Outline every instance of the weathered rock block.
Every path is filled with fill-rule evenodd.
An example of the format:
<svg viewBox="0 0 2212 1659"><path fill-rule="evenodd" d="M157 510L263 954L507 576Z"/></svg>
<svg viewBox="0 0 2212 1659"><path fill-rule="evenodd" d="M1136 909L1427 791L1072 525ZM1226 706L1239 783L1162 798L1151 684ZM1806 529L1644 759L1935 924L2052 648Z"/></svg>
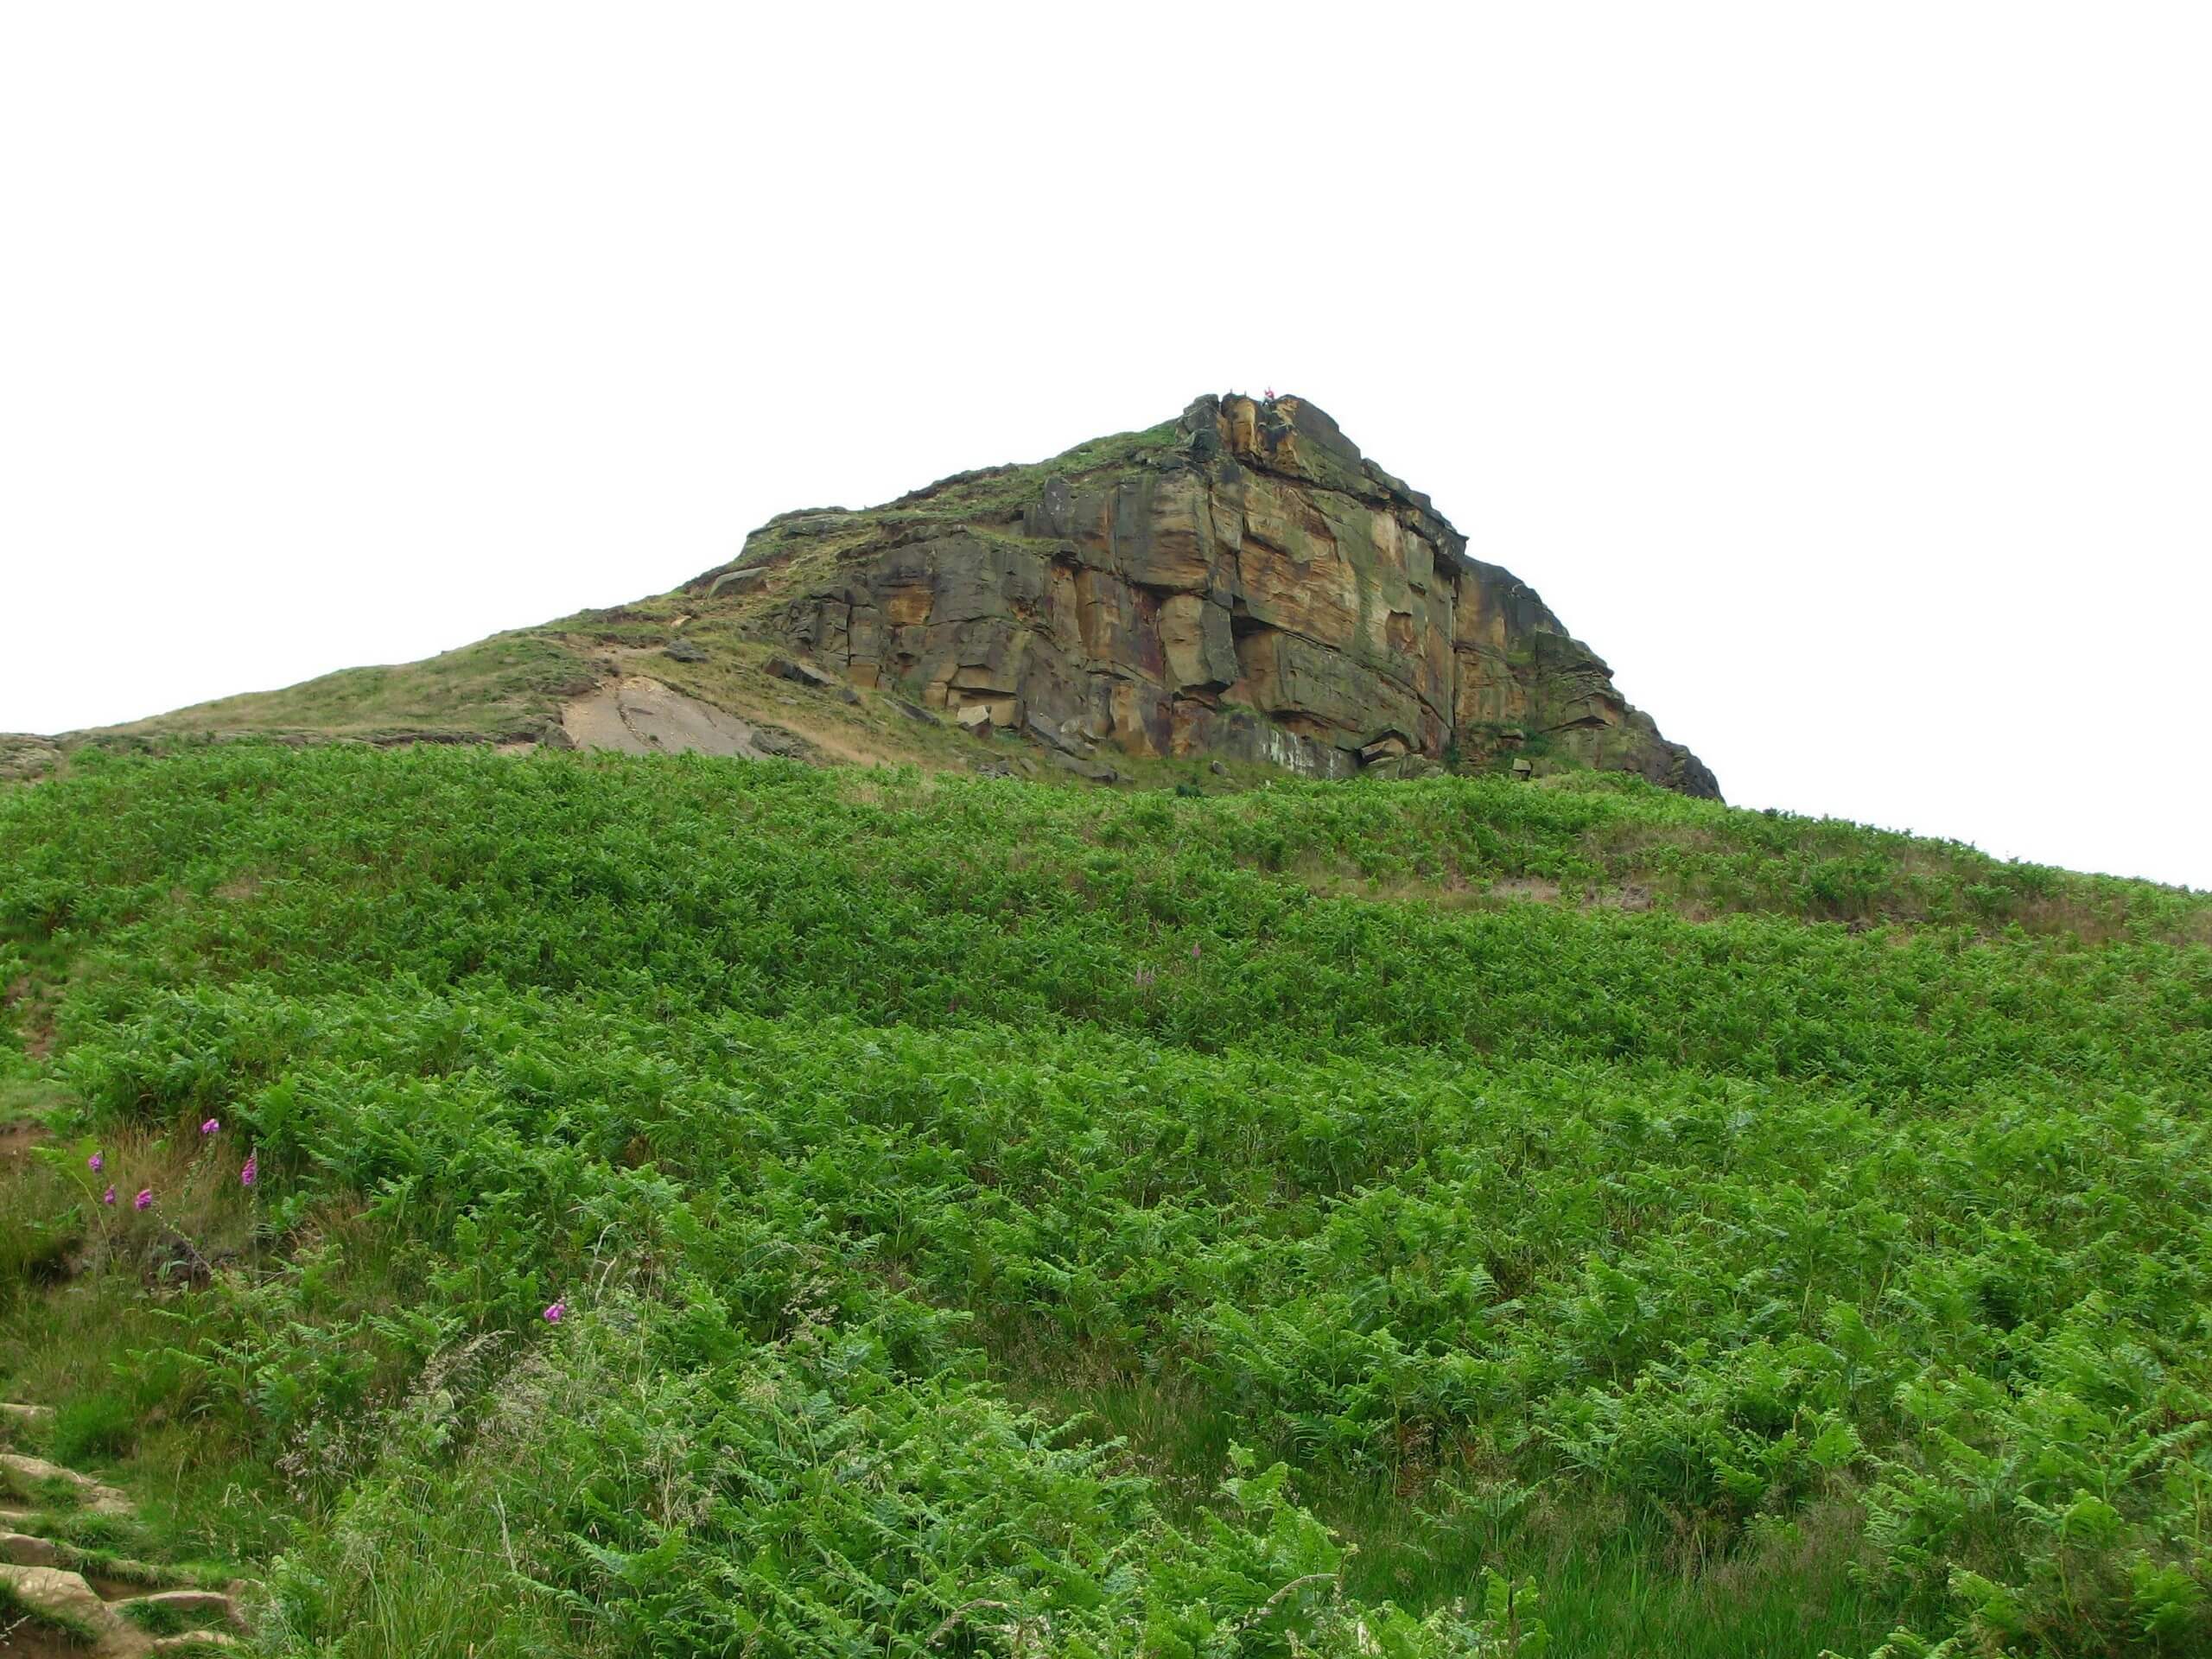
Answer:
<svg viewBox="0 0 2212 1659"><path fill-rule="evenodd" d="M1070 452L1070 470L992 468L942 481L872 515L817 511L774 521L757 535L762 560L791 563L807 545L836 545L834 569L816 561L766 613L764 632L861 686L889 686L966 724L1051 732L1054 744L1109 744L1135 753L1223 754L1332 777L1367 766L1405 776L1455 748L1464 759L1503 765L1524 747L1576 764L1630 771L1690 793L1718 795L1710 772L1621 697L1603 660L1572 638L1533 590L1501 567L1468 558L1464 538L1418 493L1367 459L1325 413L1302 399L1197 398L1176 424L1125 446ZM958 486L959 516L931 504Z"/></svg>

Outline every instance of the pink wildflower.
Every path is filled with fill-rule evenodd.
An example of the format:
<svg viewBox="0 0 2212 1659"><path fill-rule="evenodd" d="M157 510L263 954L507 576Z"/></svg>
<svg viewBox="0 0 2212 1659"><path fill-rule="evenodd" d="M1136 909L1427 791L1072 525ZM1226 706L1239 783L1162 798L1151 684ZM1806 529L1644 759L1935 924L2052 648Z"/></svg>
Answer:
<svg viewBox="0 0 2212 1659"><path fill-rule="evenodd" d="M219 1132L221 1127L219 1119L212 1116L202 1122L200 1130L203 1136L212 1135Z"/></svg>
<svg viewBox="0 0 2212 1659"><path fill-rule="evenodd" d="M567 1311L564 1301L556 1300L546 1306L543 1313L543 1319L550 1324L558 1324L564 1317Z"/></svg>
<svg viewBox="0 0 2212 1659"><path fill-rule="evenodd" d="M251 1154L240 1168L238 1179L242 1186L250 1187L255 1185L257 1176L257 1154Z"/></svg>
<svg viewBox="0 0 2212 1659"><path fill-rule="evenodd" d="M97 1173L104 1169L105 1162L103 1154L96 1151L87 1159L87 1166L90 1171Z"/></svg>
<svg viewBox="0 0 2212 1659"><path fill-rule="evenodd" d="M111 1206L115 1204L117 1197L116 1188L111 1184L105 1190L100 1200L103 1205Z"/></svg>
<svg viewBox="0 0 2212 1659"><path fill-rule="evenodd" d="M1198 943L1193 942L1191 950L1192 957L1195 960L1199 959L1201 956L1201 948Z"/></svg>
<svg viewBox="0 0 2212 1659"><path fill-rule="evenodd" d="M143 1211L150 1207L154 1197L151 1189L148 1187L141 1190L134 1198L134 1209Z"/></svg>

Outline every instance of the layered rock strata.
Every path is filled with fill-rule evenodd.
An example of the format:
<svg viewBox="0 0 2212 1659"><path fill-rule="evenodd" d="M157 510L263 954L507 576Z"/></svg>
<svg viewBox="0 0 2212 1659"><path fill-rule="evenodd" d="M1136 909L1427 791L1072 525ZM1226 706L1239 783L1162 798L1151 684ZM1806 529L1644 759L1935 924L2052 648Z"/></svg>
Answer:
<svg viewBox="0 0 2212 1659"><path fill-rule="evenodd" d="M1107 745L1144 755L1226 755L1333 778L1414 757L1623 769L1694 795L1718 796L1713 774L1619 695L1607 667L1510 571L1467 556L1465 541L1422 495L1365 458L1324 411L1300 398L1199 397L1173 426L1076 475L1000 469L950 479L870 516L820 511L774 520L734 570L708 573L696 588L774 592L764 631L861 686L892 686L969 726L1023 729L1055 745ZM815 536L840 542L833 569L785 584L772 567ZM928 511L938 500L965 507L958 523ZM1017 499L977 487L1002 474Z"/></svg>

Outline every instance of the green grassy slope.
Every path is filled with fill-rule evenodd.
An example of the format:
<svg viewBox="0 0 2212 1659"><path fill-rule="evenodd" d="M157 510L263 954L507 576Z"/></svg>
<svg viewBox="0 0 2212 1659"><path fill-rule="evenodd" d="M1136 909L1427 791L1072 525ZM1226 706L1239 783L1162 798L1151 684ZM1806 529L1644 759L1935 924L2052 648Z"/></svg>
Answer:
<svg viewBox="0 0 2212 1659"><path fill-rule="evenodd" d="M1094 486L1173 442L1173 422L1147 430L1097 438L1045 461L960 474L872 509L781 514L749 537L741 563L772 572L766 584L709 591L702 580L666 593L503 633L416 663L348 668L286 688L239 694L64 738L64 748L163 748L181 740L264 736L294 742L324 741L502 742L543 740L559 728L563 703L616 671L646 674L748 719L779 723L796 700L829 758L969 770L983 749L940 724L906 719L872 692L857 709L816 696L794 699L792 683L760 672L776 647L756 638L760 613L787 598L794 582L835 569L841 556L883 539L998 524L997 536L1053 474ZM660 649L679 637L709 653L704 659L677 661ZM11 775L9 754L0 747L0 781ZM1139 763L1129 769L1141 776L1160 766Z"/></svg>
<svg viewBox="0 0 2212 1659"><path fill-rule="evenodd" d="M593 677L581 657L558 641L529 632L499 635L416 664L346 669L277 690L239 694L92 734L111 747L129 739L156 740L188 735L261 736L386 741L422 739L489 742L537 739L558 721L562 701L590 686Z"/></svg>
<svg viewBox="0 0 2212 1659"><path fill-rule="evenodd" d="M0 1058L0 1100L51 1134L0 1167L0 1393L62 1408L30 1441L138 1495L130 1527L62 1516L82 1544L264 1577L266 1650L350 1655L888 1652L1791 1654L1892 1652L2187 1653L2210 1641L2212 1196L2212 900L1993 861L1954 845L1726 809L1601 779L1282 785L1200 799L707 760L242 747L146 761L86 755L63 779L0 792L0 963L22 1048ZM143 1213L97 1202L105 1181L155 1194Z"/></svg>

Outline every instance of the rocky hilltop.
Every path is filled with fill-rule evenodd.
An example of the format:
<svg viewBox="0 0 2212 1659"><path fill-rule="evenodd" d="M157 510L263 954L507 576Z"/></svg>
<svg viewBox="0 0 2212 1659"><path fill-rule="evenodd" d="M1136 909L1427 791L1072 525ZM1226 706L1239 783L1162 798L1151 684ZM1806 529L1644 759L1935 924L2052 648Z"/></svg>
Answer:
<svg viewBox="0 0 2212 1659"><path fill-rule="evenodd" d="M973 728L1015 728L1058 748L1104 747L1138 755L1218 754L1332 778L1417 756L1430 761L1557 763L1627 771L1694 795L1719 794L1711 771L1618 694L1605 663L1571 636L1532 589L1504 569L1468 557L1465 539L1418 493L1363 456L1325 412L1299 397L1200 397L1172 425L1062 457L1066 465L964 473L873 512L785 514L750 538L740 560L690 584L704 598L742 582L774 594L753 626L859 687L894 687Z"/></svg>
<svg viewBox="0 0 2212 1659"><path fill-rule="evenodd" d="M740 556L664 594L498 636L416 664L347 670L278 691L245 694L102 732L0 741L0 779L48 770L72 745L255 734L296 741L460 741L709 753L1030 773L1056 767L1101 780L1287 770L1311 775L1407 774L1440 766L1538 773L1576 766L1626 771L1693 795L1718 795L1712 772L1618 694L1607 667L1511 572L1467 556L1465 539L1418 493L1366 459L1326 414L1302 398L1198 397L1174 422L1084 444L1046 462L964 472L870 510L817 509L781 514L749 537Z"/></svg>

